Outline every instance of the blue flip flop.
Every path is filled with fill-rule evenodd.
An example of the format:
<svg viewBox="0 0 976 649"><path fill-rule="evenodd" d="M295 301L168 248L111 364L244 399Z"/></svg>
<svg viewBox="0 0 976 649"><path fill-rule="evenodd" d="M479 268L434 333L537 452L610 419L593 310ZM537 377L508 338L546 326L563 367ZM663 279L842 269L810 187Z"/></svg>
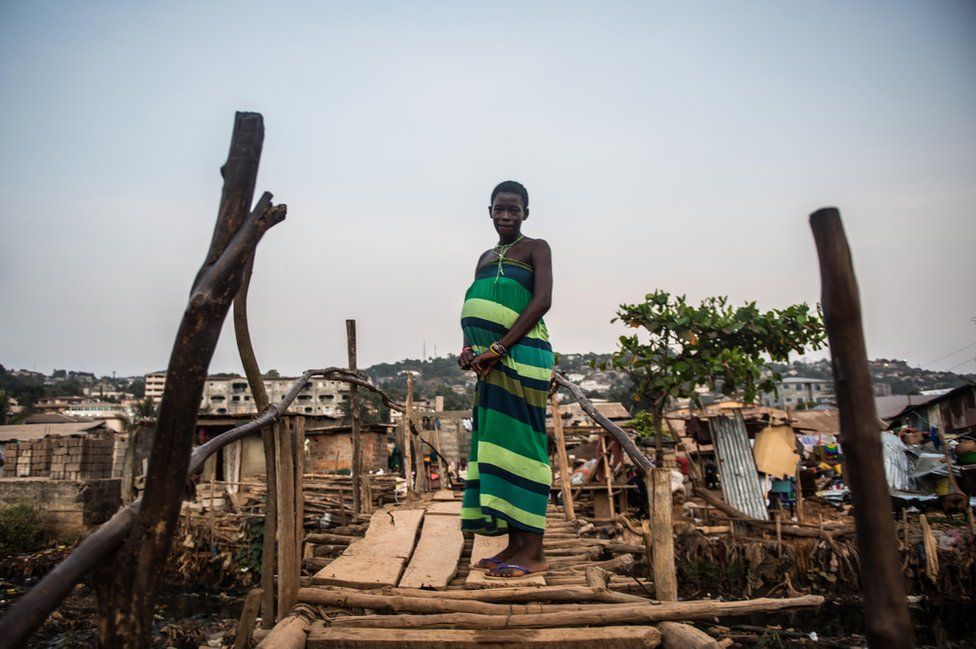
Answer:
<svg viewBox="0 0 976 649"><path fill-rule="evenodd" d="M486 571L495 569L504 562L496 557L486 557L479 560L475 567ZM493 566L482 566L480 562L489 562L495 565Z"/></svg>
<svg viewBox="0 0 976 649"><path fill-rule="evenodd" d="M524 574L516 575L511 575L489 574L489 576L502 579L518 579L526 576L538 574L545 574L546 570L538 571L532 571L524 567L517 564L513 564L504 562L500 562L493 570L494 573L500 570L517 570L522 572Z"/></svg>

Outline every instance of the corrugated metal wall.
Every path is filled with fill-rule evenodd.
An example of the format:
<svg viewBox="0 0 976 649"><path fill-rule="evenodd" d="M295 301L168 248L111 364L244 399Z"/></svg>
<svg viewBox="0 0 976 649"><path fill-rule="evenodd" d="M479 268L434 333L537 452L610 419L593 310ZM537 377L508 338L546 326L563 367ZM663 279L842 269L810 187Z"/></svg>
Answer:
<svg viewBox="0 0 976 649"><path fill-rule="evenodd" d="M732 418L722 415L709 418L720 475L722 490L726 502L737 509L755 518L769 520L768 512L752 450L741 413L737 410Z"/></svg>

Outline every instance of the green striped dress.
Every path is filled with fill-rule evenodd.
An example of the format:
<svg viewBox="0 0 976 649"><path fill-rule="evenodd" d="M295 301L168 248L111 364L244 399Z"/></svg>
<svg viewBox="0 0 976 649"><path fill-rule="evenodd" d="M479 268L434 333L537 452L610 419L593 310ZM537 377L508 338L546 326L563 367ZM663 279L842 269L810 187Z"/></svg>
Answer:
<svg viewBox="0 0 976 649"><path fill-rule="evenodd" d="M484 535L503 535L510 527L540 534L544 532L551 478L545 424L547 396L554 359L545 324L541 319L493 368L487 376L478 380L473 415L469 465L461 513L461 529ZM500 266L495 262L482 266L465 296L461 319L462 332L476 354L484 353L491 343L503 337L532 298L534 270L528 264L506 259Z"/></svg>

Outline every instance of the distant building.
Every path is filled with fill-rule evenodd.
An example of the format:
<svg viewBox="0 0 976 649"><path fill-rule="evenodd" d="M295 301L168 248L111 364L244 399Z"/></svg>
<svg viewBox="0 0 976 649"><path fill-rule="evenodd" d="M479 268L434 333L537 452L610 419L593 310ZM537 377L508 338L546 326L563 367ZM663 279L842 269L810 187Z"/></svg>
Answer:
<svg viewBox="0 0 976 649"><path fill-rule="evenodd" d="M792 376L783 379L776 387L775 392L766 393L762 395L761 400L762 405L768 407L777 407L782 409L804 407L810 404L821 405L832 405L834 401L833 381L826 379Z"/></svg>
<svg viewBox="0 0 976 649"><path fill-rule="evenodd" d="M200 408L202 412L220 415L252 414L257 412L247 379L239 376L232 377L208 377L205 383ZM342 416L349 397L348 383L323 379L311 379L288 409L287 413L335 417ZM280 402L299 377L265 377L263 380L270 402Z"/></svg>
<svg viewBox="0 0 976 649"><path fill-rule="evenodd" d="M145 397L153 400L153 402L158 403L161 401L166 381L166 371L160 371L145 375Z"/></svg>
<svg viewBox="0 0 976 649"><path fill-rule="evenodd" d="M41 412L52 413L63 413L72 407L83 402L89 401L89 397L79 396L55 396L53 397L43 397L38 399L34 405L34 409Z"/></svg>

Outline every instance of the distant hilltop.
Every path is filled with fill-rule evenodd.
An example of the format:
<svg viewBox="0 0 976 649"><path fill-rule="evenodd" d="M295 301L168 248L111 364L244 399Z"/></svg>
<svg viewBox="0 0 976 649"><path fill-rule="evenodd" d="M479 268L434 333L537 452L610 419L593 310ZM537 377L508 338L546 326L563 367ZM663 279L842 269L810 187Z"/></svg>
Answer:
<svg viewBox="0 0 976 649"><path fill-rule="evenodd" d="M0 394L8 404L31 407L40 398L62 396L83 396L114 403L143 398L146 393L146 377L160 372L148 372L144 375L129 377L99 376L87 371L55 370L49 375L32 370L6 368L0 363ZM395 398L404 398L406 388L405 370L414 372L415 397L420 400L443 396L446 409L468 409L472 401L475 378L471 372L461 371L454 355L424 359L407 359L390 363L379 363L365 369L373 381L381 386ZM882 358L869 361L869 368L877 396L919 394L926 391L954 388L969 382L976 383L976 374L963 375L912 367L904 360ZM557 354L557 365L590 396L629 403L631 387L626 373L618 370L599 370L598 366L610 358L610 354L592 353ZM796 361L791 364L772 363L767 365L769 372L777 371L786 379L793 377L833 380L829 359L810 362ZM213 377L234 377L238 374L214 372ZM279 377L278 371L270 370L266 377Z"/></svg>

